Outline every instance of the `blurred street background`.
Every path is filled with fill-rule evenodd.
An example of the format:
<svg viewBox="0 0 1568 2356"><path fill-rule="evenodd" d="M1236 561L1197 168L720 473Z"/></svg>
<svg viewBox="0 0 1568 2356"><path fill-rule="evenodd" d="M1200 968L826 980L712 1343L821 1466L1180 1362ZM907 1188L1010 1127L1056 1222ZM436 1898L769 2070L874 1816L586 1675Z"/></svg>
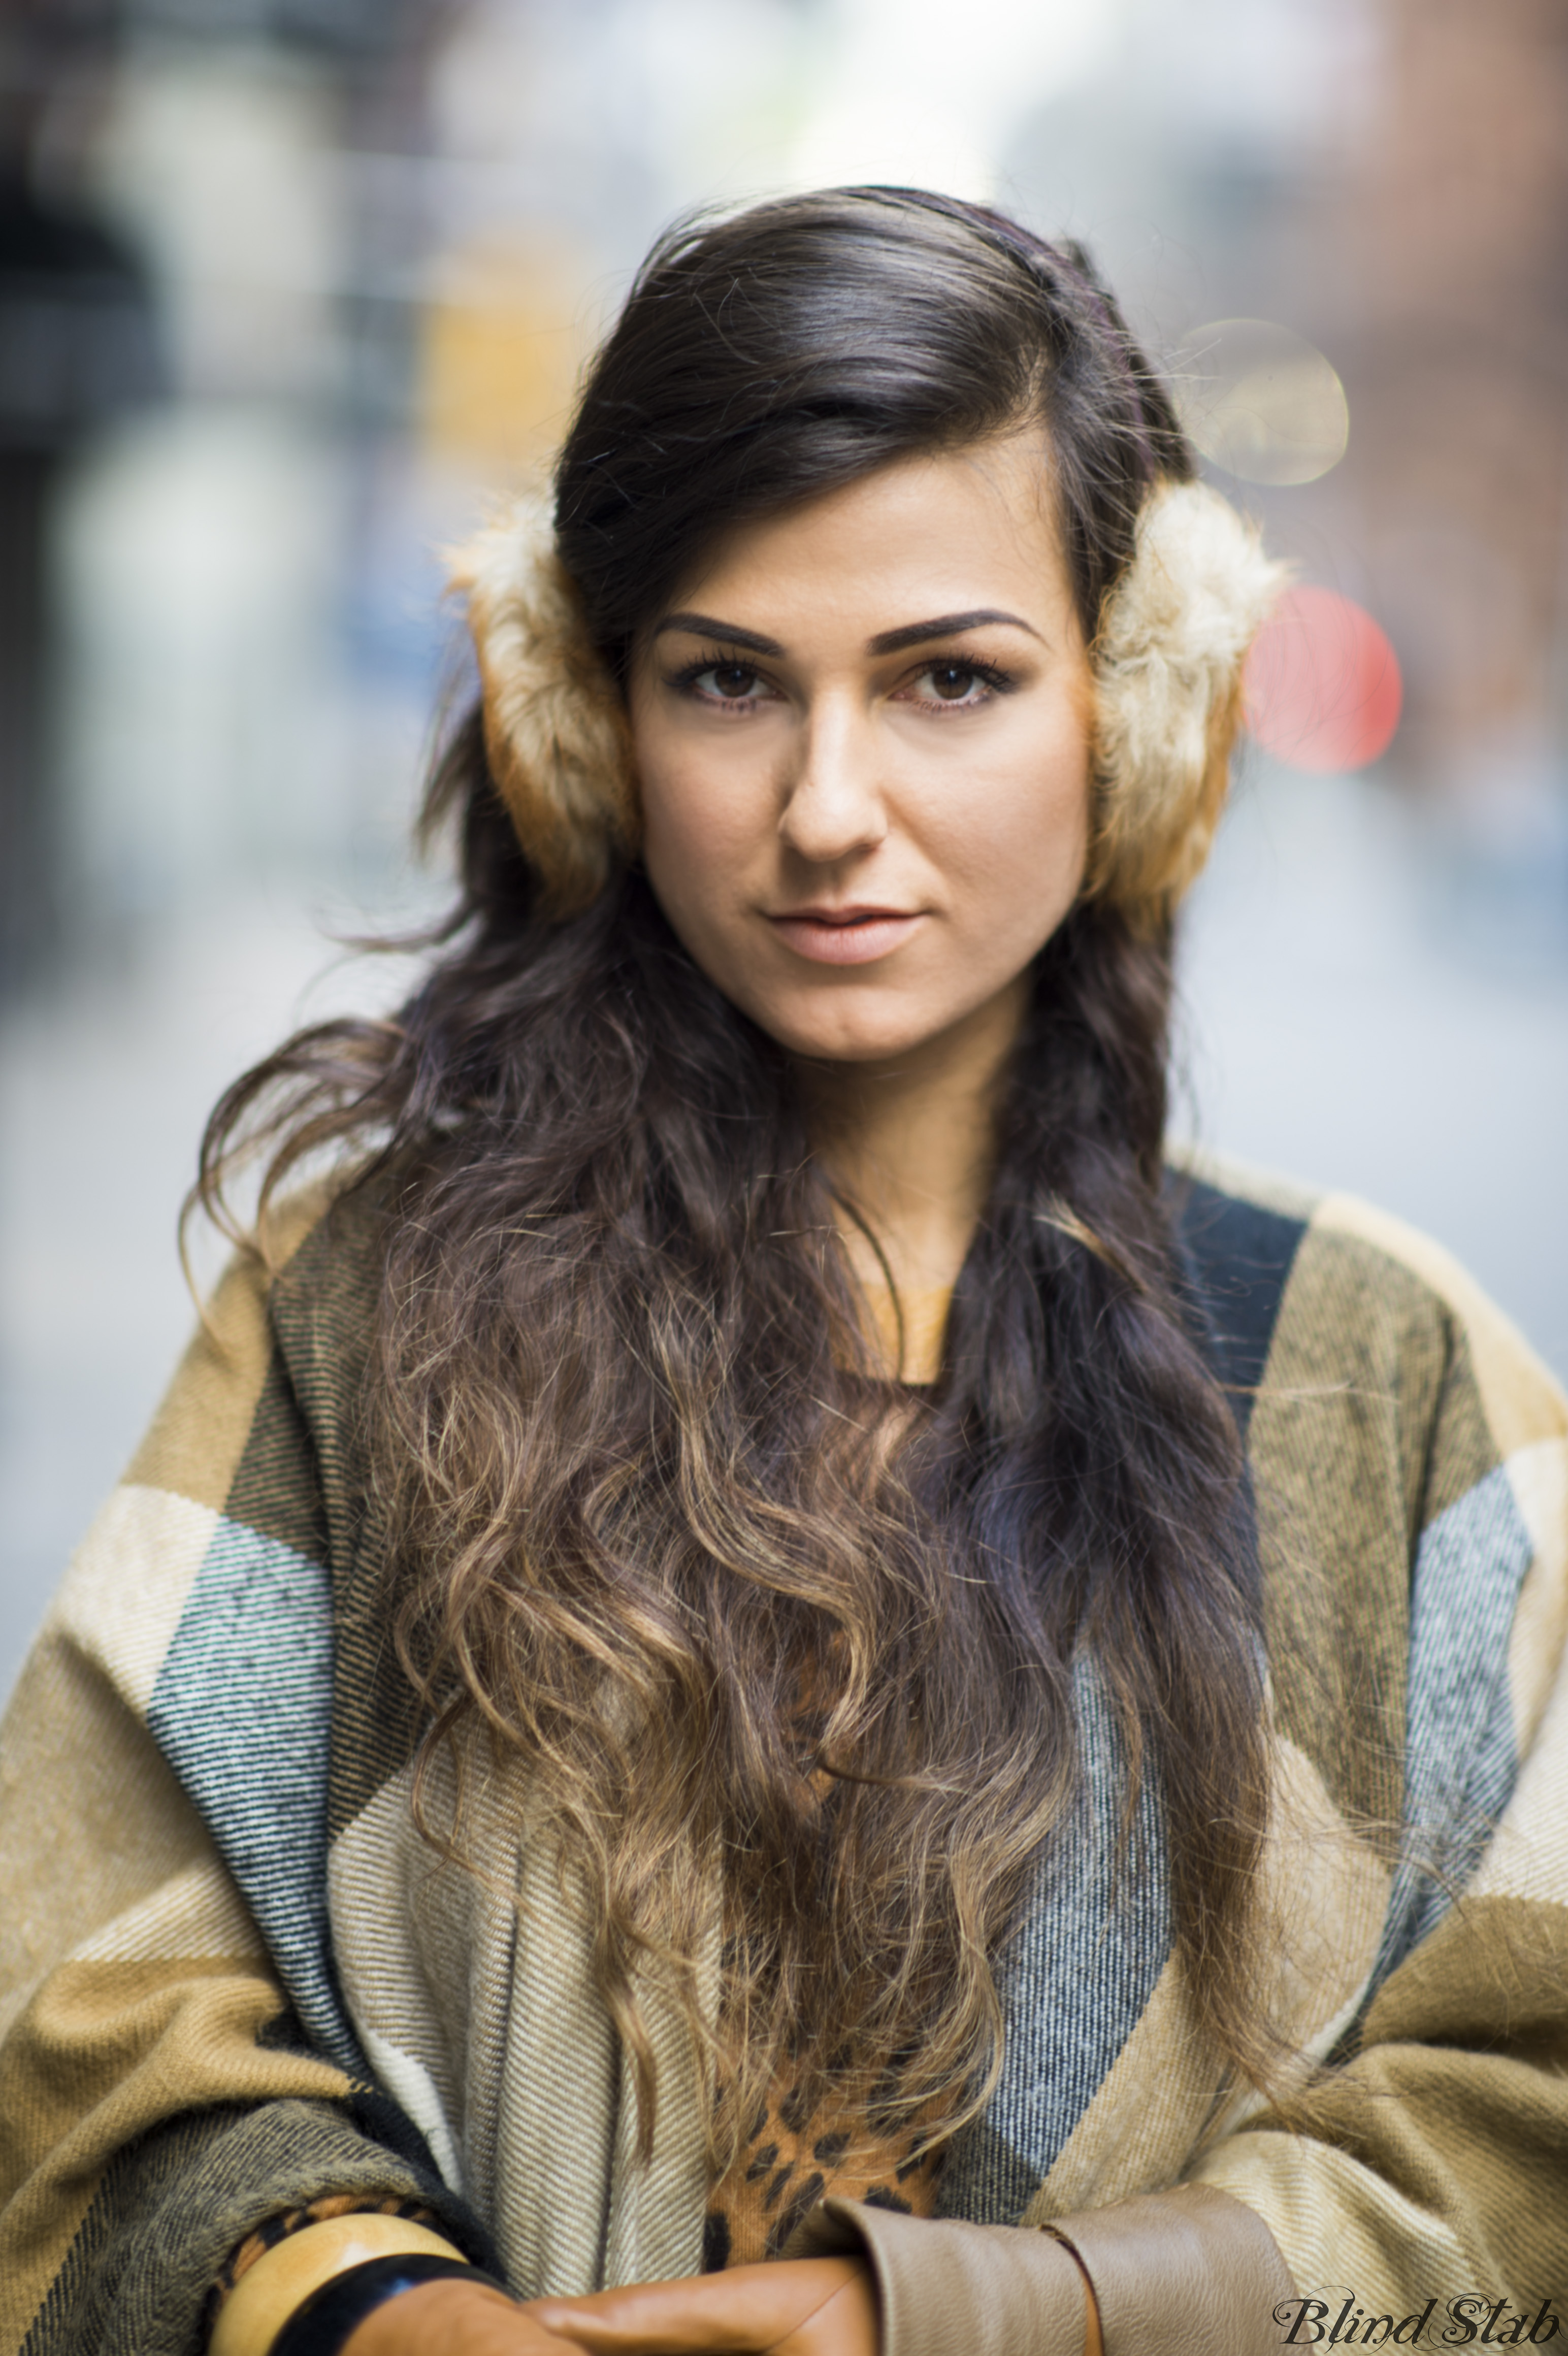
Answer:
<svg viewBox="0 0 1568 2356"><path fill-rule="evenodd" d="M404 845L435 703L459 661L438 552L549 457L580 369L651 236L682 209L832 181L897 180L987 198L1090 245L1186 402L1214 480L1257 515L1304 586L1217 859L1193 905L1185 953L1182 1129L1214 1147L1367 1194L1439 1236L1568 1373L1568 12L1560 0L5 0L0 15L0 1694L70 1550L149 1414L191 1320L173 1236L203 1118L222 1084L303 1016L391 1001L406 969L346 956L334 939L410 921L441 896Z"/></svg>

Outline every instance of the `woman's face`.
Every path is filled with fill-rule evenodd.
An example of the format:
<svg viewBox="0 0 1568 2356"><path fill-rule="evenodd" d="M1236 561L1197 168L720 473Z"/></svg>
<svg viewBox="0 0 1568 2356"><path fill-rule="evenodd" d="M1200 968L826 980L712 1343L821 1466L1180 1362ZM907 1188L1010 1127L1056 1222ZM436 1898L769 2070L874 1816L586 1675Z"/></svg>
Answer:
<svg viewBox="0 0 1568 2356"><path fill-rule="evenodd" d="M899 463L777 518L736 528L685 582L637 649L629 689L648 873L672 927L704 972L762 1028L795 1055L869 1066L947 1039L1015 1029L1026 995L1026 969L1073 904L1084 873L1089 823L1090 676L1037 443L1021 437Z"/></svg>

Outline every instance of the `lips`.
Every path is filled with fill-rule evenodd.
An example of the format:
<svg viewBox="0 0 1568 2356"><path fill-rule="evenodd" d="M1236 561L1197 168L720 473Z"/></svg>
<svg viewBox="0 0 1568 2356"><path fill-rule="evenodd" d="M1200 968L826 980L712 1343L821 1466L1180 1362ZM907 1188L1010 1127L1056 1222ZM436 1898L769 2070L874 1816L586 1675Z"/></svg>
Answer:
<svg viewBox="0 0 1568 2356"><path fill-rule="evenodd" d="M843 909L808 908L784 913L768 919L777 934L798 954L814 962L844 966L875 962L903 944L924 921L923 912L905 912L886 907L851 907Z"/></svg>

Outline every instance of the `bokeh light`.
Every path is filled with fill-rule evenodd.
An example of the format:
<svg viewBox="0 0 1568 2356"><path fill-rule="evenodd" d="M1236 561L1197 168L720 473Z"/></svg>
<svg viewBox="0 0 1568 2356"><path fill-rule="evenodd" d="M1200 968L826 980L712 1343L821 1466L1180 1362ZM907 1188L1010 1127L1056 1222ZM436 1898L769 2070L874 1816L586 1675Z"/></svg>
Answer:
<svg viewBox="0 0 1568 2356"><path fill-rule="evenodd" d="M1259 744L1283 762L1318 775L1346 772L1368 766L1386 750L1397 729L1402 701L1402 681L1395 651L1378 622L1356 602L1325 587L1300 584L1286 592L1253 647L1246 669L1245 707L1247 724Z"/></svg>
<svg viewBox="0 0 1568 2356"><path fill-rule="evenodd" d="M1346 452L1349 427L1348 402L1337 373L1316 348L1288 328L1262 319L1233 318L1205 323L1185 338L1176 373L1177 402L1187 431L1202 455L1240 479L1274 487L1310 483L1330 471Z"/></svg>

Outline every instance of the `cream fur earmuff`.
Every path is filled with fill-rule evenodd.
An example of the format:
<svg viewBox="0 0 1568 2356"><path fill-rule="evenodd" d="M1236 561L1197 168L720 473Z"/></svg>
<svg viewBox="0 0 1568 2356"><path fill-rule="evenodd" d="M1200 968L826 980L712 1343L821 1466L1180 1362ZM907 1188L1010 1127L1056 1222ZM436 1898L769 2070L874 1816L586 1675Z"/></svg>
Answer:
<svg viewBox="0 0 1568 2356"><path fill-rule="evenodd" d="M588 905L603 888L617 860L635 850L639 830L630 732L621 696L590 637L577 593L557 553L552 520L544 502L530 498L488 524L450 559L449 585L464 596L480 675L484 734L491 772L527 858L537 871L548 913L563 918Z"/></svg>
<svg viewBox="0 0 1568 2356"><path fill-rule="evenodd" d="M1196 483L1160 486L1147 498L1138 520L1134 558L1107 605L1090 657L1096 680L1095 766L1097 800L1087 887L1146 922L1168 915L1205 864L1225 799L1230 752L1240 713L1243 664L1251 643L1289 576L1286 568L1265 556L1257 530L1214 488Z"/></svg>
<svg viewBox="0 0 1568 2356"><path fill-rule="evenodd" d="M1246 651L1287 575L1263 553L1257 532L1216 490L1197 483L1156 487L1139 516L1135 555L1109 603L1090 657L1096 680L1095 816L1086 890L1122 907L1141 926L1159 923L1202 869L1223 804ZM563 917L588 905L637 842L639 824L630 734L620 694L591 641L576 592L557 554L547 509L528 499L488 525L452 560L451 583L465 597L481 677L484 733L493 776L553 914Z"/></svg>

